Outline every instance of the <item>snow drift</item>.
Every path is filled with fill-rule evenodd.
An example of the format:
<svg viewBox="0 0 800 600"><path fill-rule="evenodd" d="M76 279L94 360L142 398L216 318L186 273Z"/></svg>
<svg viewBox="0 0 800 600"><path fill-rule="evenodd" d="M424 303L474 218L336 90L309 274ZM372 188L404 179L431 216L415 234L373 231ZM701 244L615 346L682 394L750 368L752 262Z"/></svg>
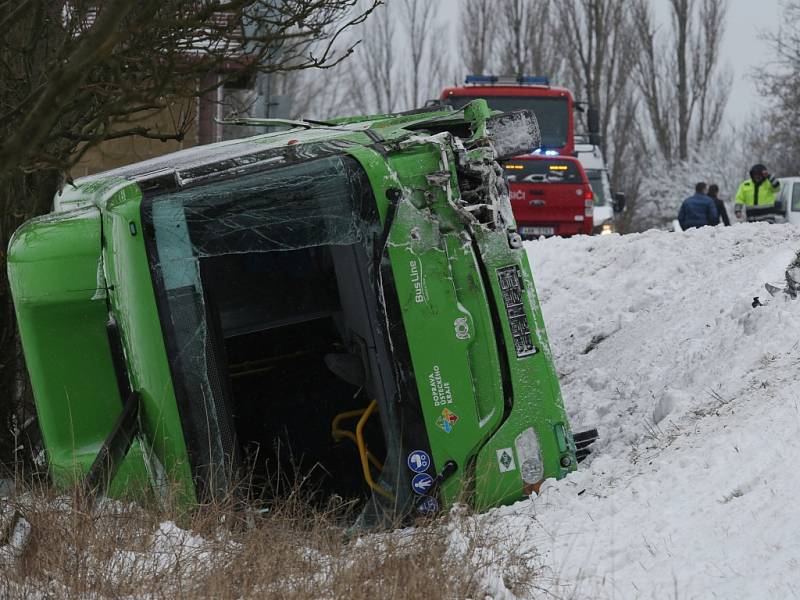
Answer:
<svg viewBox="0 0 800 600"><path fill-rule="evenodd" d="M672 233L653 231L635 235L552 239L530 243L528 248L565 399L575 430L597 425L601 438L589 459L568 479L545 486L538 498L485 515L507 530L511 544L537 548L544 573L543 587L560 597L623 598L738 598L787 597L800 594L800 520L794 507L800 488L793 464L800 451L800 302L768 297L762 284L782 280L785 268L800 245L800 231L793 227L751 224ZM755 295L767 305L752 308Z"/></svg>

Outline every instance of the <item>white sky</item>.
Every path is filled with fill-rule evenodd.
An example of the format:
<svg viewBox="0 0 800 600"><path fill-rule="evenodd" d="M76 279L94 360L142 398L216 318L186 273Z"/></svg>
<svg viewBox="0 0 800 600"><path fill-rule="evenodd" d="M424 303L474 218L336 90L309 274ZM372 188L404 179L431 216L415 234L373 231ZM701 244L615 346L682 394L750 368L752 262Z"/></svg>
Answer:
<svg viewBox="0 0 800 600"><path fill-rule="evenodd" d="M777 37L779 27L781 23L779 0L729 0L728 18L725 38L723 44L723 64L727 63L733 70L734 78L726 114L729 121L736 123L742 120L761 103L750 75L754 67L769 61L770 53L767 42L772 36ZM447 20L455 32L462 0L430 0L440 2L439 18L443 22ZM651 0L656 10L657 16L662 20L665 27L669 27L668 14L669 5L667 0Z"/></svg>

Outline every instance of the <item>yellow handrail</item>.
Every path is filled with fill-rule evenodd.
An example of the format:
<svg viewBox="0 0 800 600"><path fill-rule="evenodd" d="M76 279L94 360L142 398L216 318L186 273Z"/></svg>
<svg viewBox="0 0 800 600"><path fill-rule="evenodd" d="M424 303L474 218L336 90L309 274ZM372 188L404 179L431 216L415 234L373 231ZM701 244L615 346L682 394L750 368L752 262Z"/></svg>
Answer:
<svg viewBox="0 0 800 600"><path fill-rule="evenodd" d="M350 433L345 430L339 429L339 423L343 420L348 418L361 417L366 410L366 408L343 412L338 414L334 418L332 422L332 433L336 438L336 433Z"/></svg>
<svg viewBox="0 0 800 600"><path fill-rule="evenodd" d="M394 501L393 496L377 484L372 478L368 464L372 464L380 473L384 465L367 449L363 436L363 429L373 412L378 409L377 401L373 400L367 408L342 412L335 416L331 425L331 433L334 440L339 441L346 438L354 442L358 449L363 475L365 480L371 489ZM341 420L359 417L356 429L356 433L340 428Z"/></svg>
<svg viewBox="0 0 800 600"><path fill-rule="evenodd" d="M364 411L357 424L355 437L359 452L364 478L371 489L393 501L394 501L394 496L382 488L373 480L369 469L366 445L363 438L363 429L372 413L378 408L377 400L373 400Z"/></svg>
<svg viewBox="0 0 800 600"><path fill-rule="evenodd" d="M348 418L359 417L363 415L366 409L357 409L340 413L334 417L331 427L331 433L334 440L339 441L344 438L348 439L358 446L358 442L354 433L339 427L339 423L343 420ZM382 463L367 449L367 458L372 465L380 472L383 467Z"/></svg>

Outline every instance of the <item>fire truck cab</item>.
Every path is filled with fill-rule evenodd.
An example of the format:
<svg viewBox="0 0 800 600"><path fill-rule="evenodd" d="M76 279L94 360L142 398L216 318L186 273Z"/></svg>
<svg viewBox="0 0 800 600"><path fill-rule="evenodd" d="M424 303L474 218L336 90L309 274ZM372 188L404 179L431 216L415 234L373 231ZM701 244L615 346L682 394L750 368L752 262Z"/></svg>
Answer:
<svg viewBox="0 0 800 600"><path fill-rule="evenodd" d="M491 109L505 112L515 110L525 109L533 111L538 119L541 137L541 146L537 149L542 153L558 155L571 155L575 152L574 141L574 100L570 91L564 88L551 87L547 77L539 76L501 77L490 75L468 75L465 86L448 88L442 92L440 100L458 110L476 98L484 98Z"/></svg>

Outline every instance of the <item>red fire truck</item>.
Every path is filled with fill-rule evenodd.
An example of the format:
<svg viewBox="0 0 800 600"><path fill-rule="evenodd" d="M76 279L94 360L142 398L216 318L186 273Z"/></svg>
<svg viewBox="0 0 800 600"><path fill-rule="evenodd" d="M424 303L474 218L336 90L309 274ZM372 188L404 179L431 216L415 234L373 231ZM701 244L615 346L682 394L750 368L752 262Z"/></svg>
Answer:
<svg viewBox="0 0 800 600"><path fill-rule="evenodd" d="M476 98L485 98L491 109L503 111L526 109L532 110L536 115L539 122L542 140L542 148L531 150L537 153L551 155L573 155L575 150L574 131L574 100L570 91L564 88L551 87L548 78L539 76L501 77L486 75L469 75L466 79L466 86L447 88L442 92L441 100L457 109L462 107Z"/></svg>
<svg viewBox="0 0 800 600"><path fill-rule="evenodd" d="M583 186L586 175L577 159L562 159L574 156L575 148L574 123L574 100L570 91L564 88L551 87L546 77L523 76L519 77L501 77L486 75L471 75L466 78L466 86L449 88L442 91L441 100L457 109L477 98L484 98L492 109L503 111L530 109L536 114L540 126L542 145L538 148L531 148L530 158L537 155L546 162L528 162L525 157L518 157L513 162L524 167L528 180L523 182L521 177L508 177L514 213L524 237L540 235L569 235L592 232L592 195L590 187L587 194L580 193L572 196L564 193L564 186L551 183L562 167L569 167L570 176L576 180L570 184ZM534 191L531 186L535 181L537 198L528 198ZM536 202L536 206L528 206L528 201ZM507 166L507 174L512 175Z"/></svg>

